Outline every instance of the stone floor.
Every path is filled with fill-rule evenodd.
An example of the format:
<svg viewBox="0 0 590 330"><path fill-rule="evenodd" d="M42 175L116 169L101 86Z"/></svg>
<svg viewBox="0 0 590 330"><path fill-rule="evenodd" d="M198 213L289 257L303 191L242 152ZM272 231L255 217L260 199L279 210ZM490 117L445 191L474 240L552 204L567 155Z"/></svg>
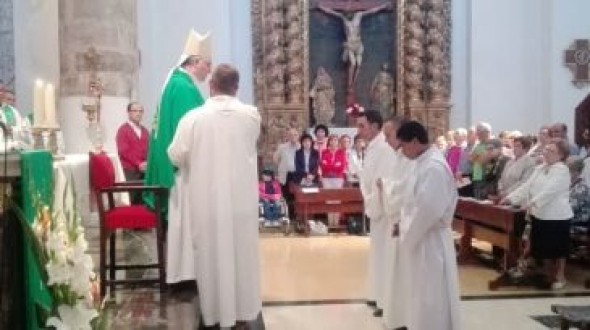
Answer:
<svg viewBox="0 0 590 330"><path fill-rule="evenodd" d="M286 237L281 234L263 234L260 240L261 268L261 292L264 306L261 318L248 326L252 329L271 329L383 329L380 319L374 318L371 311L364 303L366 289L368 241L367 237L336 235L324 237ZM550 310L551 303L590 305L590 292L582 287L581 280L590 275L587 268L571 265L567 275L570 282L566 289L558 292L540 291L530 287L520 288L506 288L496 291L488 291L487 282L499 275L495 270L482 264L473 263L460 266L460 275L464 329L548 329L541 321L550 325L556 321ZM197 329L199 324L199 311L197 289L190 285L160 294L156 288L118 289L106 305L106 321L109 329ZM119 236L117 251L120 260L142 261L153 258L153 235L141 232L131 232ZM98 262L97 228L86 228L91 250ZM121 274L119 276L149 276L152 274Z"/></svg>

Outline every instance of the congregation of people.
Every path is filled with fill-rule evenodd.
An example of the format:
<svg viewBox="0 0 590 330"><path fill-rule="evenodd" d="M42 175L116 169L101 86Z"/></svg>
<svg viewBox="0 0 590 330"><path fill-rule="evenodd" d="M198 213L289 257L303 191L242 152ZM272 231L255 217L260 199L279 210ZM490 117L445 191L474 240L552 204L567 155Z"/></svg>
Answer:
<svg viewBox="0 0 590 330"><path fill-rule="evenodd" d="M525 246L522 258L529 258L529 263L545 260L547 264L543 271L546 281L541 287L561 290L566 284L565 271L566 259L580 253L586 253L583 246L579 246L573 239L587 235L590 212L590 195L588 187L590 180L590 168L588 156L588 145L578 146L569 140L567 126L562 123L542 126L536 135L524 135L518 131L503 131L494 136L491 125L482 122L468 129L460 128L450 131L446 135L437 137L435 145L444 155L459 187L459 194L464 197L472 197L479 200L489 200L495 203L514 205L527 211L528 227L524 236ZM527 271L525 262L512 272L520 277Z"/></svg>
<svg viewBox="0 0 590 330"><path fill-rule="evenodd" d="M320 124L301 133L295 128L286 129L284 142L278 145L273 156L284 197L288 200L294 187L314 185L326 189L338 189L344 186L360 187L364 202L364 212L370 223L369 238L367 303L373 310L373 315L381 318L387 329L432 329L457 329L460 323L457 267L451 228L451 223L457 198L457 191L454 179L443 156L431 144L425 127L417 122L395 117L383 119L378 111L368 110L355 114L356 134L353 138L347 134L337 135L331 134L328 127ZM327 214L327 223L334 226L334 220ZM350 221L351 218L339 217L337 221Z"/></svg>

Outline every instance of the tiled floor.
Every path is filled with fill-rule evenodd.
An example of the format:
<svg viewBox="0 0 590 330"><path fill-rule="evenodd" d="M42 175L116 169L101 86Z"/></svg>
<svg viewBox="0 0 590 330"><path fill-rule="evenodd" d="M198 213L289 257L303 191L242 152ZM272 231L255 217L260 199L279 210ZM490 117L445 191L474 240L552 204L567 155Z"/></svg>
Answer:
<svg viewBox="0 0 590 330"><path fill-rule="evenodd" d="M367 258L369 246L369 237L341 235L333 236L305 237L263 236L260 240L262 301L313 301L331 299L365 299L367 274ZM477 262L459 266L461 293L462 297L476 297L496 295L508 296L521 295L545 295L550 292L537 290L530 287L509 287L494 291L488 290L488 282L498 277L499 273L495 270ZM582 267L570 265L566 275L569 281L568 286L559 293L587 292L590 296L590 291L583 288L583 279L590 277L590 272Z"/></svg>
<svg viewBox="0 0 590 330"><path fill-rule="evenodd" d="M589 297L577 298L526 299L467 301L461 302L462 312L463 330L518 330L549 329L530 317L536 315L551 315L550 308L551 304L588 305L590 301ZM369 308L363 304L334 304L330 305L318 305L296 306L266 307L263 310L267 330L300 330L307 329L328 330L332 329L349 330L357 329L372 330L380 330L384 329L380 319L372 316Z"/></svg>
<svg viewBox="0 0 590 330"><path fill-rule="evenodd" d="M380 320L372 316L372 312L364 303L367 272L366 268L368 248L368 237L339 235L324 237L285 237L281 234L275 235L269 234L260 238L262 296L264 304L263 316L266 329L383 329ZM530 317L537 315L550 315L550 304L590 304L590 292L582 289L578 279L590 276L587 269L573 267L568 276L576 280L569 284L567 289L557 294L588 294L588 296L570 298L558 297L527 299L501 299L498 295L544 295L554 293L538 291L530 288L519 289L507 288L491 293L487 288L488 281L499 274L492 269L476 263L460 267L460 277L463 300L462 305L464 329L548 329ZM111 329L195 329L198 324L198 300L193 291L189 290L174 294L161 296L154 290L143 290L121 291L109 308L109 323ZM145 257L150 251L141 243L143 234L126 235L119 247L131 249L131 255ZM91 246L96 243L91 240Z"/></svg>

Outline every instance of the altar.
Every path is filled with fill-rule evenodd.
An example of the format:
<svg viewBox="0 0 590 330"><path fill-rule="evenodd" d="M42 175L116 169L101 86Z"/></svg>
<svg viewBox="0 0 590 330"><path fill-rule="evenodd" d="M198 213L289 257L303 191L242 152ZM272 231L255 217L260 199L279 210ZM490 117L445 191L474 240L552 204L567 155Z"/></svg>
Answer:
<svg viewBox="0 0 590 330"><path fill-rule="evenodd" d="M0 156L2 164L6 155L6 171L3 165L0 171L3 183L11 185L5 189L11 192L12 207L3 210L0 232L0 262L3 266L0 270L0 310L3 316L0 320L0 327L37 329L39 320L53 307L51 295L47 287L43 269L36 256L36 240L25 226L32 226L39 208L52 205L54 213L64 211L64 198L68 195L67 188L74 188L77 209L84 225L92 222L93 214L89 173L89 154L73 154L54 161L53 156L46 150L31 151L14 152ZM124 181L124 175L120 161L116 154L108 154L114 164L116 181ZM116 203L129 204L129 195L120 194ZM13 267L5 267L8 263Z"/></svg>

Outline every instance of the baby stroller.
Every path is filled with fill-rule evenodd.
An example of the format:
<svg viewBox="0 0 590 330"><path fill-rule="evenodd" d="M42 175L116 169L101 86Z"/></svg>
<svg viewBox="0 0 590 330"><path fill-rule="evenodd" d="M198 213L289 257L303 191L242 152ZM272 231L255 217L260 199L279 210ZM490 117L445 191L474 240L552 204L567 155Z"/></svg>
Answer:
<svg viewBox="0 0 590 330"><path fill-rule="evenodd" d="M259 184L259 192L260 196L259 201L259 224L260 228L279 228L283 230L285 234L289 234L290 230L290 223L288 211L288 206L286 201L281 194L281 190L280 185L274 177L274 172L270 169L265 169L262 173L261 180Z"/></svg>

